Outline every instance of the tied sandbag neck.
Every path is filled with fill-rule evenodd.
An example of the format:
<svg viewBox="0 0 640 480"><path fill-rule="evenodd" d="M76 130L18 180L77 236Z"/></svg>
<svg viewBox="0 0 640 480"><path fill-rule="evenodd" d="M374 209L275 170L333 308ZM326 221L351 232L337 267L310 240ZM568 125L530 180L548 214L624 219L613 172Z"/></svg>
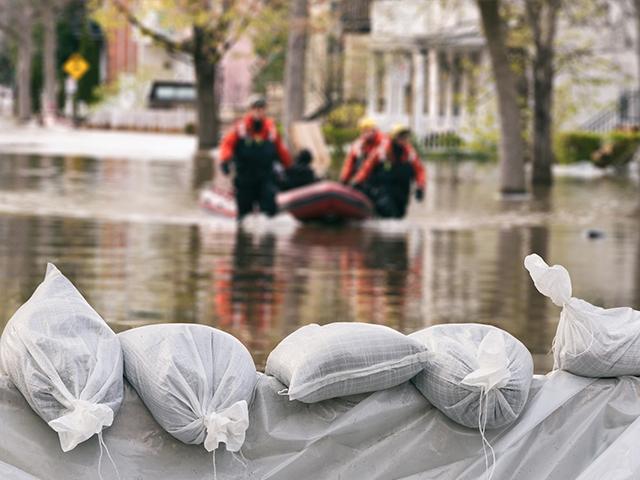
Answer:
<svg viewBox="0 0 640 480"><path fill-rule="evenodd" d="M48 424L52 429L58 433L62 449L66 453L95 434L101 433L103 428L112 425L114 416L113 410L106 405L79 399L74 399L69 402L70 404L69 412L56 419L50 421Z"/></svg>
<svg viewBox="0 0 640 480"><path fill-rule="evenodd" d="M244 458L240 450L244 442L247 429L249 425L248 406L246 400L242 400L235 403L226 409L219 412L213 412L207 415L202 419L206 430L206 437L204 443L205 449L212 453L213 475L214 480L217 480L216 451L220 443L225 443L227 451L231 452L235 460L236 458L235 453L240 451L239 455ZM246 470L247 464L241 460L237 459Z"/></svg>
<svg viewBox="0 0 640 480"><path fill-rule="evenodd" d="M540 293L550 298L554 304L562 308L559 324L550 349L554 352L554 357L557 365L557 351L556 347L559 337L569 336L568 328L573 327L587 335L589 342L583 350L578 352L563 352L576 358L590 351L595 341L595 336L592 328L575 319L578 315L571 303L572 297L572 287L570 275L566 269L560 265L549 266L538 254L529 254L524 261L524 266L528 270L536 288ZM573 343L564 338L561 338L563 345L569 345Z"/></svg>
<svg viewBox="0 0 640 480"><path fill-rule="evenodd" d="M70 403L71 407L69 412L62 416L49 422L49 426L58 433L63 451L67 452L97 433L100 451L98 463L98 477L102 480L102 463L103 451L106 453L116 473L117 478L120 480L120 475L116 465L104 441L102 432L103 428L112 425L114 416L112 409L104 404L94 403L79 399L73 399Z"/></svg>
<svg viewBox="0 0 640 480"><path fill-rule="evenodd" d="M493 330L486 335L478 347L477 356L478 368L470 373L461 380L461 384L474 387L480 388L480 394L478 408L478 428L482 441L482 446L488 480L492 480L495 470L496 456L493 448L485 435L488 413L488 395L491 390L505 386L510 378L509 361L503 334L497 330ZM491 462L489 462L489 451L491 455Z"/></svg>

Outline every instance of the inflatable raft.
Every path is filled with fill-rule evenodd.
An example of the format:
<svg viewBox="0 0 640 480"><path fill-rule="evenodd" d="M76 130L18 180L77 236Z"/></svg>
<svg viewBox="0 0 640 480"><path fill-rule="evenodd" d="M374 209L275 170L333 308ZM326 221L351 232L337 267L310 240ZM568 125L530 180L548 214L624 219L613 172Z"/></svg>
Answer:
<svg viewBox="0 0 640 480"><path fill-rule="evenodd" d="M373 207L369 199L362 193L350 187L331 181L322 181L310 185L278 194L277 200L280 210L289 213L300 221L305 222L317 221L322 222L334 222L362 220L372 217ZM232 194L214 187L203 191L200 197L200 203L203 208L214 214L230 218L236 218L236 208Z"/></svg>

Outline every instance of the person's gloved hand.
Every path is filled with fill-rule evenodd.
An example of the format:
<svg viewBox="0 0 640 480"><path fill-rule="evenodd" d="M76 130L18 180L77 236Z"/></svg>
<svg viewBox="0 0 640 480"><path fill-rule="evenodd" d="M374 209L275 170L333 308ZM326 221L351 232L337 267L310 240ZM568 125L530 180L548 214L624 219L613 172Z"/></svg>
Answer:
<svg viewBox="0 0 640 480"><path fill-rule="evenodd" d="M422 201L424 197L424 190L421 188L417 188L415 191L415 198L418 202L422 202Z"/></svg>
<svg viewBox="0 0 640 480"><path fill-rule="evenodd" d="M221 166L222 173L226 176L230 175L231 171L231 162L227 161L222 163Z"/></svg>

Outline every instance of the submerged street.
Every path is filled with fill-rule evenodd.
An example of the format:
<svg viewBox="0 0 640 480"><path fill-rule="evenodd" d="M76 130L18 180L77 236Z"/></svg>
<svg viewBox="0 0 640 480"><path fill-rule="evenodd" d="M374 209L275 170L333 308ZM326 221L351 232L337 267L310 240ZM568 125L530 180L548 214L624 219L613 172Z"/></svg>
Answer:
<svg viewBox="0 0 640 480"><path fill-rule="evenodd" d="M148 158L162 147L162 136L149 155L133 155L131 159L78 156L3 154L0 159L0 322L5 322L42 279L47 261L52 261L76 284L88 300L116 331L153 322L192 322L212 325L233 333L247 345L260 367L277 342L303 324L339 321L361 321L388 325L407 333L438 323L477 322L497 325L522 340L533 353L537 372L547 372L553 364L548 354L560 311L537 293L521 261L531 250L567 267L573 275L574 294L606 307L627 305L640 308L640 238L638 231L636 186L632 176L591 177L591 169L578 167L558 177L552 192L536 192L528 198L502 200L496 195L497 167L473 162L428 164L427 202L413 205L406 220L368 221L361 225L334 227L303 225L284 214L271 221L261 217L249 218L240 231L233 221L210 216L198 207L189 158L171 160L167 146L161 159Z"/></svg>

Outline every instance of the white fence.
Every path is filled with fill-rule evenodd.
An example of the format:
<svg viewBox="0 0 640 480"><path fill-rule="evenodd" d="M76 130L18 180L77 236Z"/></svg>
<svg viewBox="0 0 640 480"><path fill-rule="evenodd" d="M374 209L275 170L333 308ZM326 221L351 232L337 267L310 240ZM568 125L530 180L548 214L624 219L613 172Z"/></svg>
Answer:
<svg viewBox="0 0 640 480"><path fill-rule="evenodd" d="M168 110L154 110L150 109L128 110L108 110L104 109L90 113L87 118L86 123L89 127L111 129L174 132L185 132L187 128L195 126L196 122L196 112L193 110L182 109Z"/></svg>

